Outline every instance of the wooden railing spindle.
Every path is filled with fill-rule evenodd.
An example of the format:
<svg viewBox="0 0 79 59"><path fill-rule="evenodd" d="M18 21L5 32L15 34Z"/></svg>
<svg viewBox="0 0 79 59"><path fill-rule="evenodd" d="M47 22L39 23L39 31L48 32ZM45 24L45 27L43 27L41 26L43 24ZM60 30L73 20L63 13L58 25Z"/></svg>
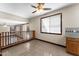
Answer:
<svg viewBox="0 0 79 59"><path fill-rule="evenodd" d="M4 45L4 31L3 33L2 31L1 36L2 41L1 42L3 48Z"/></svg>
<svg viewBox="0 0 79 59"><path fill-rule="evenodd" d="M9 31L8 33L8 46L9 44Z"/></svg>
<svg viewBox="0 0 79 59"><path fill-rule="evenodd" d="M0 56L2 56L2 52L1 45L1 32L0 34Z"/></svg>
<svg viewBox="0 0 79 59"><path fill-rule="evenodd" d="M5 40L7 40L6 37L6 31L4 34L5 44L6 47L7 43L6 45L7 41Z"/></svg>

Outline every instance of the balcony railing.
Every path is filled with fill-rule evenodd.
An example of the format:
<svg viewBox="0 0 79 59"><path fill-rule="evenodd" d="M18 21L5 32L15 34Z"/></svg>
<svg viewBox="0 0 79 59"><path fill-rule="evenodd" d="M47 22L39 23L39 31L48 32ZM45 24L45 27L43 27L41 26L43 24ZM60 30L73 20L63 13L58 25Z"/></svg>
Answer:
<svg viewBox="0 0 79 59"><path fill-rule="evenodd" d="M1 51L1 50L15 45L28 41L34 38L35 38L35 31L28 31L30 32L24 31L19 31L15 32L4 32L0 33L0 53Z"/></svg>

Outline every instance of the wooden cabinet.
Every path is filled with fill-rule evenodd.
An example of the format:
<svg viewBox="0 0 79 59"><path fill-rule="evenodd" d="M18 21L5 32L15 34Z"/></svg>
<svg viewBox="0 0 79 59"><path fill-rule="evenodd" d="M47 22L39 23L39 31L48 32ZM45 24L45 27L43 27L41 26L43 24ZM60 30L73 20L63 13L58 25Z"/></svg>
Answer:
<svg viewBox="0 0 79 59"><path fill-rule="evenodd" d="M66 48L67 52L71 53L75 55L79 55L79 38L75 38L67 37L66 40Z"/></svg>

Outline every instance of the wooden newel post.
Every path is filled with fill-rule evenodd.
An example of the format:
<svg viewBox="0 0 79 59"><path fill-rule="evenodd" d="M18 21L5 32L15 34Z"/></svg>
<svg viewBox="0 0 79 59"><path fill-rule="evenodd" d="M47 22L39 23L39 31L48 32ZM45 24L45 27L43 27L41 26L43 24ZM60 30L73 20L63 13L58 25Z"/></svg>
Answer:
<svg viewBox="0 0 79 59"><path fill-rule="evenodd" d="M1 44L1 32L0 35L0 56L2 56Z"/></svg>
<svg viewBox="0 0 79 59"><path fill-rule="evenodd" d="M35 38L35 31L33 31L33 32L32 35L33 33L33 38Z"/></svg>

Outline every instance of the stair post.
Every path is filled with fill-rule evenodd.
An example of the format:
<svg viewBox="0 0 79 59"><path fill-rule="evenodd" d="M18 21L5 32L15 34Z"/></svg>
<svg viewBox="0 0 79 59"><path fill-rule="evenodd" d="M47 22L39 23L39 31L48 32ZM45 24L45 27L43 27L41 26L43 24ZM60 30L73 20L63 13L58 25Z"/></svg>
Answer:
<svg viewBox="0 0 79 59"><path fill-rule="evenodd" d="M1 32L0 35L0 56L2 56L1 44Z"/></svg>

